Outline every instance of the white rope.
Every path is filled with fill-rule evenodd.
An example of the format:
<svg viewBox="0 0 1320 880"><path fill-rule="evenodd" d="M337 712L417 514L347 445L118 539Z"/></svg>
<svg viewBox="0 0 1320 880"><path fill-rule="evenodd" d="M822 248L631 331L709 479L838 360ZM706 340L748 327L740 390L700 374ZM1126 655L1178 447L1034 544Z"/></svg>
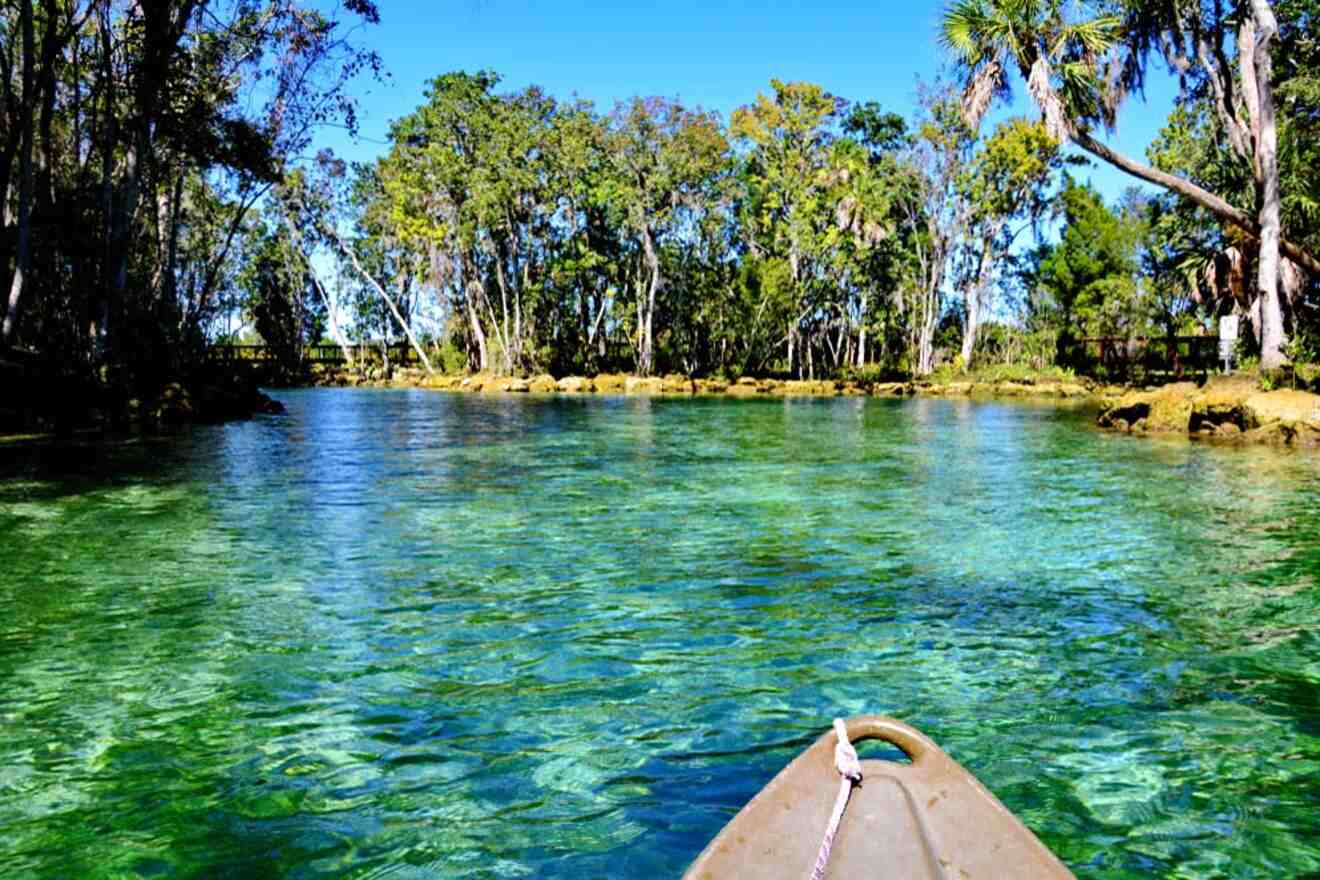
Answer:
<svg viewBox="0 0 1320 880"><path fill-rule="evenodd" d="M825 874L834 840L851 793L852 787L861 783L863 777L860 763L857 754L848 737L847 731L842 719L834 718L833 725L837 740L835 751L835 766L841 776L839 790L825 835L822 842L811 876L811 880L824 880Z"/></svg>

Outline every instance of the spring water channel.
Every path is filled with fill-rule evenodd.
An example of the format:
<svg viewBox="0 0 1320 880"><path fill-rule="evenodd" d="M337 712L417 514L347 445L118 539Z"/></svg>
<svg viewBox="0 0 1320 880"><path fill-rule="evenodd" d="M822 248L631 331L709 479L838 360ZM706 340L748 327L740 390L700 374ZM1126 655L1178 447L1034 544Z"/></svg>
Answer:
<svg viewBox="0 0 1320 880"><path fill-rule="evenodd" d="M920 726L1012 808L1081 877L1285 877L1320 871L1320 456L1105 435L1069 407L935 400L535 399L347 389L281 392L289 413L149 441L4 453L0 519L0 872L4 877L675 877L731 815L838 714L887 713Z"/></svg>

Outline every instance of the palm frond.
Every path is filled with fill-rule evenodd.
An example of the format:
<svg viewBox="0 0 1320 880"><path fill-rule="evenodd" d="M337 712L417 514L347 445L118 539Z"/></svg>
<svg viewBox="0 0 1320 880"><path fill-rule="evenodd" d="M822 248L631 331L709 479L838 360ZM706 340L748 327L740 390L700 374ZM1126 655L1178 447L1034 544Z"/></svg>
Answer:
<svg viewBox="0 0 1320 880"><path fill-rule="evenodd" d="M947 10L942 19L940 29L940 41L944 48L960 62L968 66L975 66L984 56L985 47L983 36L990 21L983 0L958 0Z"/></svg>
<svg viewBox="0 0 1320 880"><path fill-rule="evenodd" d="M1115 16L1103 16L1092 20L1079 22L1062 29L1061 36L1070 44L1080 45L1085 52L1097 55L1105 53L1116 44L1121 34L1122 26L1121 20Z"/></svg>

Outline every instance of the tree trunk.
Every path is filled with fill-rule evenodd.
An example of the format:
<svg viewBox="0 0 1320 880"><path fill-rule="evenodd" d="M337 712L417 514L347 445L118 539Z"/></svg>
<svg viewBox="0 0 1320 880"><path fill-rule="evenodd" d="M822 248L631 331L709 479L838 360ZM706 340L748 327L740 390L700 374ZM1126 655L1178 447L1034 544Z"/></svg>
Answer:
<svg viewBox="0 0 1320 880"><path fill-rule="evenodd" d="M509 294L504 271L504 248L496 245L494 257L497 283L501 296L502 311L501 316L503 330L501 341L503 350L504 372L509 375L513 374L514 342L510 330L511 309L509 303Z"/></svg>
<svg viewBox="0 0 1320 880"><path fill-rule="evenodd" d="M353 370L355 361L352 350L337 320L337 303L332 301L317 275L311 260L305 251L301 234L287 211L281 211L285 224L289 231L295 247L325 307L331 334L340 348L348 367Z"/></svg>
<svg viewBox="0 0 1320 880"><path fill-rule="evenodd" d="M1263 231L1258 220L1239 210L1223 199L1186 180L1143 164L1112 150L1083 131L1075 129L1070 132L1071 139L1084 150L1131 175L1183 196L1204 208L1225 222L1245 232L1254 239L1259 240ZM1283 238L1280 230L1279 251L1316 277L1320 277L1320 261L1306 249Z"/></svg>
<svg viewBox="0 0 1320 880"><path fill-rule="evenodd" d="M1277 22L1267 0L1251 0L1252 14L1258 32L1253 59L1243 59L1247 63L1254 63L1259 107L1259 128L1256 145L1257 166L1261 184L1260 225L1260 249L1258 259L1258 287L1260 295L1262 316L1261 340L1261 366L1276 369L1286 361L1284 347L1287 343L1279 294L1281 227L1281 200L1277 153L1277 133L1272 86L1272 62L1269 49L1277 32Z"/></svg>
<svg viewBox="0 0 1320 880"><path fill-rule="evenodd" d="M19 193L17 241L15 267L0 336L0 345L6 347L11 344L19 313L20 303L31 264L31 214L34 189L33 155L34 143L33 119L34 99L34 32L32 0L23 0L21 8L21 24L23 49L22 96L20 123L22 129L19 162Z"/></svg>
<svg viewBox="0 0 1320 880"><path fill-rule="evenodd" d="M649 227L644 227L642 239L646 263L650 276L646 296L646 306L644 320L640 328L641 336L641 354L639 358L639 373L644 376L650 375L654 365L653 332L653 319L658 288L661 282L661 277L658 256Z"/></svg>
<svg viewBox="0 0 1320 880"><path fill-rule="evenodd" d="M354 368L355 364L352 348L349 344L337 321L335 304L331 299L309 261L304 254L303 259L313 284L319 295L326 310L331 335L339 347L350 370Z"/></svg>
<svg viewBox="0 0 1320 880"><path fill-rule="evenodd" d="M41 96L41 108L38 126L40 137L39 189L44 206L53 206L55 202L55 158L59 147L54 143L53 128L57 91L56 80L58 59L68 38L57 19L60 4L52 0L42 0L45 28L42 41L41 60L37 90ZM72 35L74 31L70 29L68 33Z"/></svg>
<svg viewBox="0 0 1320 880"><path fill-rule="evenodd" d="M934 368L933 357L934 353L933 340L938 321L939 292L943 278L943 257L934 265L927 289L923 293L924 301L920 325L919 342L919 354L918 373L923 376L931 374Z"/></svg>
<svg viewBox="0 0 1320 880"><path fill-rule="evenodd" d="M974 352L981 322L981 309L985 293L989 286L992 263L992 249L994 237L998 235L998 229L987 230L979 259L975 283L965 291L965 307L964 330L961 351L962 361L965 369L971 370Z"/></svg>
<svg viewBox="0 0 1320 880"><path fill-rule="evenodd" d="M104 119L99 131L101 146L101 206L100 252L101 263L88 313L88 342L94 353L102 348L109 319L109 288L108 275L113 255L114 147L119 138L119 121L117 115L117 91L115 79L113 46L111 32L110 3L101 5L98 17L101 57L100 78L103 84Z"/></svg>
<svg viewBox="0 0 1320 880"><path fill-rule="evenodd" d="M855 365L858 368L862 368L866 362L866 347L867 339L866 320L868 300L868 292L863 291L861 301L857 353Z"/></svg>
<svg viewBox="0 0 1320 880"><path fill-rule="evenodd" d="M465 293L465 309L473 336L477 346L478 362L477 366L480 373L489 370L489 362L488 347L486 335L481 325L475 299L480 292L480 284L473 279L469 279Z"/></svg>
<svg viewBox="0 0 1320 880"><path fill-rule="evenodd" d="M364 269L353 250L347 246L336 230L322 223L324 232L337 243L340 249L350 260L356 270L381 297L402 329L412 347L417 353L429 375L434 375L434 370L423 348L415 337L409 325L399 310L394 300L371 274Z"/></svg>
<svg viewBox="0 0 1320 880"><path fill-rule="evenodd" d="M155 194L154 203L156 218L155 226L156 246L155 265L152 272L152 291L158 300L164 298L165 276L170 237L172 188L159 187Z"/></svg>

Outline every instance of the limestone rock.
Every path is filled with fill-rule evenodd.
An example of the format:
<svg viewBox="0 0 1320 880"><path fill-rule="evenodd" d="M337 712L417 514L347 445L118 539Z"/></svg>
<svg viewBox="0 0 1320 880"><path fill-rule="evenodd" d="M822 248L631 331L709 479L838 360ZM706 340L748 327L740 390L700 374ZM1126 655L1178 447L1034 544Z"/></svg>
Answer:
<svg viewBox="0 0 1320 880"><path fill-rule="evenodd" d="M463 377L439 374L435 374L427 377L421 381L420 386L426 388L441 390L455 390L463 381Z"/></svg>
<svg viewBox="0 0 1320 880"><path fill-rule="evenodd" d="M593 382L595 388L598 393L607 394L617 394L626 392L626 385L628 377L618 374L601 374L594 377Z"/></svg>
<svg viewBox="0 0 1320 880"><path fill-rule="evenodd" d="M661 379L653 377L644 377L630 376L625 379L624 388L625 393L632 395L657 395L663 392L663 384Z"/></svg>
<svg viewBox="0 0 1320 880"><path fill-rule="evenodd" d="M1320 446L1320 425L1311 422L1287 421L1276 421L1247 431L1242 436L1244 441L1280 446L1287 446L1305 448L1315 448Z"/></svg>
<svg viewBox="0 0 1320 880"><path fill-rule="evenodd" d="M569 376L558 379L557 386L558 390L565 393L589 393L596 390L592 380L578 376Z"/></svg>
<svg viewBox="0 0 1320 880"><path fill-rule="evenodd" d="M1116 427L1119 420L1128 423L1134 432L1141 431L1154 433L1167 432L1187 432L1190 426L1193 401L1198 392L1197 386L1190 382L1181 382L1146 391L1136 391L1125 394L1099 416L1099 424L1104 427Z"/></svg>
<svg viewBox="0 0 1320 880"><path fill-rule="evenodd" d="M1277 390L1268 392L1259 392L1248 397L1242 405L1247 417L1248 424L1252 427L1260 427L1276 422L1293 423L1320 427L1320 395L1294 390Z"/></svg>
<svg viewBox="0 0 1320 880"><path fill-rule="evenodd" d="M553 377L547 374L543 374L533 377L528 383L530 393L544 394L557 392L558 388L556 381Z"/></svg>
<svg viewBox="0 0 1320 880"><path fill-rule="evenodd" d="M474 392L479 392L483 391L487 383L495 381L496 377L489 374L479 373L463 378L455 390Z"/></svg>
<svg viewBox="0 0 1320 880"><path fill-rule="evenodd" d="M792 380L779 384L773 389L773 393L789 396L834 396L839 392L834 382L826 380L819 381L809 380Z"/></svg>
<svg viewBox="0 0 1320 880"><path fill-rule="evenodd" d="M264 414L282 414L287 411L285 406L280 402L269 397L263 393L258 392L255 411Z"/></svg>
<svg viewBox="0 0 1320 880"><path fill-rule="evenodd" d="M663 394L691 394L696 392L696 383L688 377L676 374L670 374L663 377L661 381Z"/></svg>
<svg viewBox="0 0 1320 880"><path fill-rule="evenodd" d="M176 382L168 385L163 389L151 414L153 421L163 424L178 424L191 421L195 413L192 399L188 392L181 384Z"/></svg>
<svg viewBox="0 0 1320 880"><path fill-rule="evenodd" d="M1247 426L1247 420L1243 405L1245 397L1241 390L1221 385L1208 385L1193 401L1189 424L1189 430L1194 433L1207 429L1221 433L1220 429L1231 425L1239 431Z"/></svg>

